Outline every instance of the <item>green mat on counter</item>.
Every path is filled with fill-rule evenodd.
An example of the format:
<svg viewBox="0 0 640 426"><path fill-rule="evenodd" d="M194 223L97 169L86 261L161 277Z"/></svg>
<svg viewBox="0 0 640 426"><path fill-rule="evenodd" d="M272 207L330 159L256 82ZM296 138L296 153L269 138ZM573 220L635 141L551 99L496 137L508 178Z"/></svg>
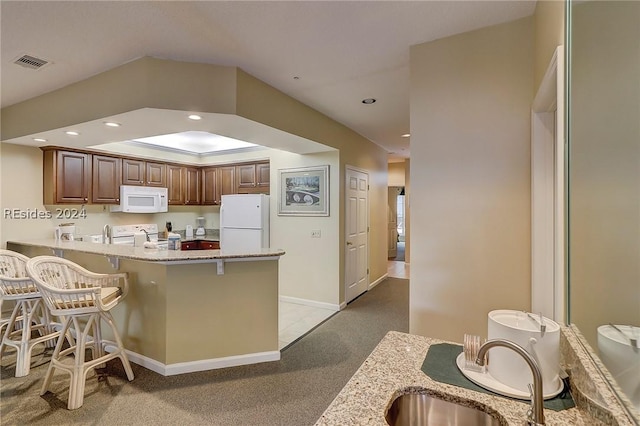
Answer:
<svg viewBox="0 0 640 426"><path fill-rule="evenodd" d="M468 379L461 373L456 364L456 358L462 351L463 346L445 343L431 345L421 368L422 371L434 380L439 382L457 386L479 392L496 395L506 398L517 400L523 402L527 401L503 396L483 388L477 385ZM556 411L573 408L575 404L569 392L562 391L559 395L551 399L544 401L544 407Z"/></svg>

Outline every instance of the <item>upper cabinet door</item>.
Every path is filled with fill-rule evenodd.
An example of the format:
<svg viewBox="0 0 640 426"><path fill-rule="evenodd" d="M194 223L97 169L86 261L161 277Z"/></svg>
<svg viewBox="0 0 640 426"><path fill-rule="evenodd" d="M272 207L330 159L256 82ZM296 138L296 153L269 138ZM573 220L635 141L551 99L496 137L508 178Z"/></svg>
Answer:
<svg viewBox="0 0 640 426"><path fill-rule="evenodd" d="M89 154L66 151L49 151L45 157L45 204L49 201L55 201L55 203L70 203L83 204L89 201L91 181L91 155ZM49 176L47 169L52 170L53 176ZM51 189L50 184L55 181L55 187Z"/></svg>
<svg viewBox="0 0 640 426"><path fill-rule="evenodd" d="M185 203L190 205L195 204L200 204L200 171L198 168L188 167L184 167L185 173Z"/></svg>
<svg viewBox="0 0 640 426"><path fill-rule="evenodd" d="M172 205L180 205L185 203L184 186L184 180L183 167L179 166L171 165L167 165L167 171L168 203Z"/></svg>
<svg viewBox="0 0 640 426"><path fill-rule="evenodd" d="M219 182L218 176L219 172L217 167L208 167L202 169L201 174L202 186L202 190L201 192L202 196L201 203L205 205L215 205L219 204L220 195Z"/></svg>
<svg viewBox="0 0 640 426"><path fill-rule="evenodd" d="M270 163L257 163L256 166L256 186L260 188L261 192L264 193L269 194L270 186Z"/></svg>
<svg viewBox="0 0 640 426"><path fill-rule="evenodd" d="M91 197L92 203L111 204L119 204L120 188L122 174L121 169L122 160L119 158L100 155L93 155L92 178L92 186Z"/></svg>
<svg viewBox="0 0 640 426"><path fill-rule="evenodd" d="M160 187L167 187L167 168L166 164L161 163L144 161L131 159L122 159L122 184L127 185L136 185Z"/></svg>
<svg viewBox="0 0 640 426"><path fill-rule="evenodd" d="M235 194L237 193L236 176L236 166L226 166L224 167L219 167L219 180L218 178L219 185L218 200L218 204L221 203L221 195Z"/></svg>
<svg viewBox="0 0 640 426"><path fill-rule="evenodd" d="M146 173L145 162L137 160L129 159L122 159L122 185L144 185L146 177Z"/></svg>
<svg viewBox="0 0 640 426"><path fill-rule="evenodd" d="M269 193L270 185L270 164L267 162L261 163L244 164L236 166L237 193Z"/></svg>
<svg viewBox="0 0 640 426"><path fill-rule="evenodd" d="M145 185L149 186L160 187L167 187L166 170L166 165L162 163L146 162L146 178Z"/></svg>
<svg viewBox="0 0 640 426"><path fill-rule="evenodd" d="M256 171L255 164L247 164L243 165L236 166L236 172L237 186L239 190L242 188L254 188L256 185Z"/></svg>

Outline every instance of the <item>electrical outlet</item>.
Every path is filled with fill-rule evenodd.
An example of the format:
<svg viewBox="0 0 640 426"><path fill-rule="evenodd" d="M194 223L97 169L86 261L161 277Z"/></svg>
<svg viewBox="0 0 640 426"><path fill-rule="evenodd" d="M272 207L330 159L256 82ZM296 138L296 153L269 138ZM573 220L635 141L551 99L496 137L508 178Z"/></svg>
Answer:
<svg viewBox="0 0 640 426"><path fill-rule="evenodd" d="M314 238L320 238L321 236L321 231L319 230L312 230L311 233L311 237Z"/></svg>

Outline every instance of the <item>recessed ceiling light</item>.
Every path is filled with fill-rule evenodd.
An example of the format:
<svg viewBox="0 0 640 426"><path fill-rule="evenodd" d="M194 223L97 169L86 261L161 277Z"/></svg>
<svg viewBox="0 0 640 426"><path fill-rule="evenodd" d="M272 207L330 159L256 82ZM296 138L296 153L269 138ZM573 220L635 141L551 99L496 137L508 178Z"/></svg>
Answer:
<svg viewBox="0 0 640 426"><path fill-rule="evenodd" d="M401 135L401 137L406 138L410 137L410 134L408 133Z"/></svg>
<svg viewBox="0 0 640 426"><path fill-rule="evenodd" d="M79 132L73 131L67 131L65 132L67 135L74 136L78 136L79 134Z"/></svg>
<svg viewBox="0 0 640 426"><path fill-rule="evenodd" d="M365 98L367 99L363 99L362 102L364 104L372 104L376 102L376 99L372 98Z"/></svg>
<svg viewBox="0 0 640 426"><path fill-rule="evenodd" d="M47 139L41 138L33 138L34 141L39 142L47 142Z"/></svg>
<svg viewBox="0 0 640 426"><path fill-rule="evenodd" d="M104 122L105 125L109 127L120 127L121 125L120 123L114 122Z"/></svg>
<svg viewBox="0 0 640 426"><path fill-rule="evenodd" d="M200 120L203 118L199 115L195 114L192 114L188 116L189 119L194 120Z"/></svg>

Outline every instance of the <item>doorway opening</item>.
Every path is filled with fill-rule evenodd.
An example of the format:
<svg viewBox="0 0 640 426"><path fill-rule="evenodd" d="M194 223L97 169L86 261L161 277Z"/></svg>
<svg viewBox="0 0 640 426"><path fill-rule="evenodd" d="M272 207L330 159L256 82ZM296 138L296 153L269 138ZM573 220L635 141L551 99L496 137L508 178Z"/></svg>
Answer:
<svg viewBox="0 0 640 426"><path fill-rule="evenodd" d="M406 225L406 211L405 186L389 186L388 192L388 276L396 278L408 278L408 266L405 262Z"/></svg>

